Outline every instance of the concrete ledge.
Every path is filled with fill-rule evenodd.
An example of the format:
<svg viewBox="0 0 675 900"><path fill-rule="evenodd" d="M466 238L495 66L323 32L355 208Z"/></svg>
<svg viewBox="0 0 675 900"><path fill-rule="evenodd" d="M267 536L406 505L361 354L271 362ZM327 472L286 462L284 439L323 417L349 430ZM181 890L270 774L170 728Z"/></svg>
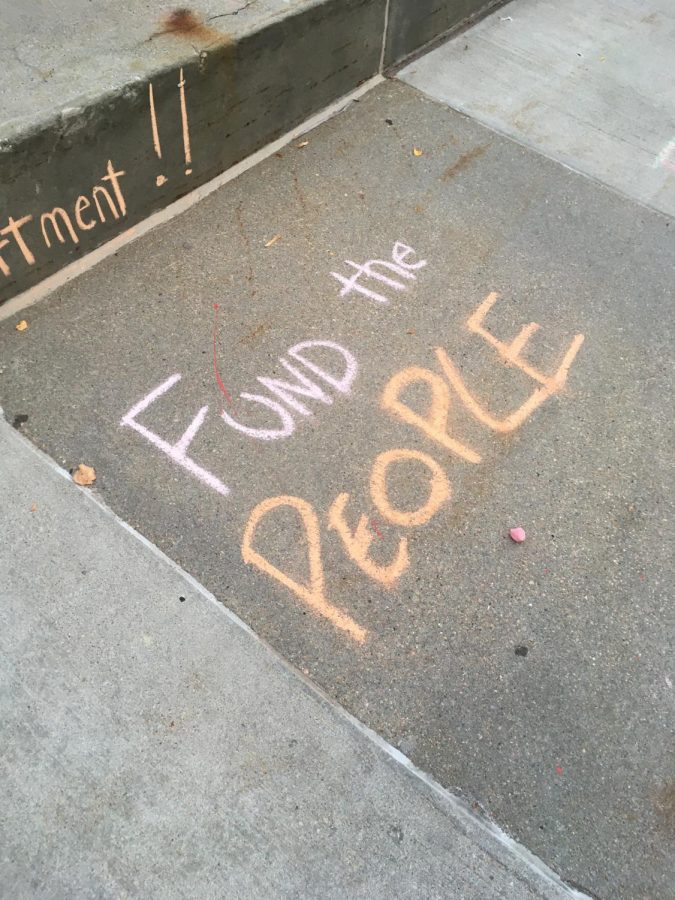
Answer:
<svg viewBox="0 0 675 900"><path fill-rule="evenodd" d="M154 39L180 43L179 58L163 69L147 69L139 79L84 105L62 109L50 122L36 122L31 130L5 140L0 151L2 230L6 228L8 215L18 222L25 249L10 231L3 234L0 302L18 293L211 178L275 138L372 75L379 68L384 0L332 0L305 4L298 10L234 37L216 27L221 20ZM156 129L154 136L150 110L150 88L155 111ZM185 100L185 118L182 114L180 81Z"/></svg>
<svg viewBox="0 0 675 900"><path fill-rule="evenodd" d="M473 18L483 14L501 0L390 0L384 58L385 67L395 65L428 43L435 40L446 32Z"/></svg>
<svg viewBox="0 0 675 900"><path fill-rule="evenodd" d="M96 21L81 0L73 0L51 13L31 0L11 18L0 41L14 90L4 101L0 126L0 305L236 164L351 90L465 17L483 7L484 0L298 0L255 0L222 12L223 3L205 0L206 10L166 12L162 5L102 2Z"/></svg>

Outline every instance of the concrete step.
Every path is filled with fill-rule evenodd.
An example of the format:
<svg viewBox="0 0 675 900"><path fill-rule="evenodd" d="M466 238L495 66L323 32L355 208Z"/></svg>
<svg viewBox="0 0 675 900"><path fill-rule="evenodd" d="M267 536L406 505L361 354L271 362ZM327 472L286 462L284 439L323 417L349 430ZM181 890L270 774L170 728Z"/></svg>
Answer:
<svg viewBox="0 0 675 900"><path fill-rule="evenodd" d="M0 399L9 420L67 470L84 463L96 469L95 493L334 698L441 783L469 798L565 879L604 899L672 896L668 797L672 797L670 639L664 626L667 567L673 549L670 449L672 220L597 184L400 83L386 81L334 118L24 312L27 328L13 318L0 324ZM517 545L508 535L513 526L524 526L528 539Z"/></svg>
<svg viewBox="0 0 675 900"><path fill-rule="evenodd" d="M204 0L197 9L168 10L164 2L69 0L57 3L26 0L4 9L0 47L5 61L7 89L0 105L0 304L107 241L237 163L430 40L491 4L485 0L303 0Z"/></svg>

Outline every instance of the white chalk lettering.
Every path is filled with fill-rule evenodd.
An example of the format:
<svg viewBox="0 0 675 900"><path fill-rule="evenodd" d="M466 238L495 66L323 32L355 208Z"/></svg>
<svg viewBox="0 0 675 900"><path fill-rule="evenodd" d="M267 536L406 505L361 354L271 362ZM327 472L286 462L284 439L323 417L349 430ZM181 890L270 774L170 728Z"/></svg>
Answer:
<svg viewBox="0 0 675 900"><path fill-rule="evenodd" d="M295 396L305 397L316 400L326 405L333 404L333 398L318 385L285 359L280 358L281 365L297 379L297 383L269 377L257 377L258 381L283 402L286 406L261 394L241 393L240 399L263 405L274 411L281 421L281 427L272 429L247 426L238 421L224 409L220 416L232 428L255 439L269 441L288 437L295 432L295 422L292 414L287 407L304 416L313 415L312 410ZM314 375L341 393L348 394L357 372L356 359L348 350L335 342L324 340L307 340L297 344L287 351L287 355L301 364ZM338 353L344 361L344 369L341 374L332 374L302 353L313 348L324 348Z"/></svg>
<svg viewBox="0 0 675 900"><path fill-rule="evenodd" d="M407 245L401 242L396 242L392 252L392 260L398 265L410 270L419 270L427 265L427 260L421 260L416 263L407 263L403 260L412 253L417 253L414 249Z"/></svg>
<svg viewBox="0 0 675 900"><path fill-rule="evenodd" d="M395 242L392 252L392 261L377 259L369 260L363 264L354 263L351 259L344 262L355 270L354 274L346 276L336 272L329 273L342 285L340 296L345 297L355 292L363 295L379 303L389 303L388 297L363 284L360 279L373 279L397 291L404 291L408 288L402 279L407 281L416 280L417 276L415 272L427 264L427 260L420 260L415 263L405 263L406 258L416 252L412 247L401 242ZM377 270L382 267L389 272L395 274L399 278L394 278L389 275Z"/></svg>
<svg viewBox="0 0 675 900"><path fill-rule="evenodd" d="M347 349L332 341L324 340L306 340L295 345L288 350L288 355L301 363L310 371L343 394L348 394L356 376L358 368L356 359ZM343 357L346 365L343 375L338 377L330 373L302 355L301 351L313 348L314 347L321 347L336 351Z"/></svg>
<svg viewBox="0 0 675 900"><path fill-rule="evenodd" d="M292 415L279 403L265 396L246 393L241 393L239 398L263 405L273 410L279 417L282 423L282 427L277 429L263 429L246 426L238 422L223 410L220 415L228 425L240 432L254 438L267 441L281 439L289 436L295 431L295 425Z"/></svg>
<svg viewBox="0 0 675 900"><path fill-rule="evenodd" d="M301 384L293 384L289 382L277 379L259 376L257 380L283 401L288 406L305 416L312 415L311 410L304 404L290 395L295 394L317 400L327 405L333 404L333 400L318 385L289 363L283 359L279 359L281 363Z"/></svg>
<svg viewBox="0 0 675 900"><path fill-rule="evenodd" d="M187 451L206 418L208 406L202 407L180 439L174 445L168 442L136 421L137 417L159 398L173 387L182 378L178 373L173 375L152 391L138 403L121 419L120 426L130 427L147 439L151 444L163 452L174 462L196 477L200 481L224 496L230 494L230 489L210 472L200 466L187 456Z"/></svg>

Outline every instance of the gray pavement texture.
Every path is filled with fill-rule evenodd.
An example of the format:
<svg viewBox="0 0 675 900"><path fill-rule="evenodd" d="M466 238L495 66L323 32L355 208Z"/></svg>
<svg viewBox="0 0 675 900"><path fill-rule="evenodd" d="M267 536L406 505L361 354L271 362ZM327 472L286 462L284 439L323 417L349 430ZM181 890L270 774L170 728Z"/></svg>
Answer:
<svg viewBox="0 0 675 900"><path fill-rule="evenodd" d="M569 881L602 898L671 898L673 894L672 620L669 593L672 580L672 377L673 220L639 206L398 83L385 83L300 143L278 154L24 313L29 329L17 333L14 320L0 326L0 400L8 418L66 469L83 462L97 469L96 492L122 517L184 567L285 657L446 787L459 791ZM434 349L441 346L480 405L499 418L519 408L539 384L514 364L507 366L486 337L464 325L493 290L502 296L485 318L485 329L508 344L528 321L542 325L522 354L541 371L552 372L578 333L586 338L570 367L567 386L507 435L478 420L474 402L452 393ZM313 397L285 394L284 438L261 441L234 426L280 432L279 414L245 395L280 399L258 377L291 377L278 358L312 374L286 351L305 340L335 341L350 351L359 367L349 395L317 376ZM451 481L452 498L421 527L399 527L377 488L376 456L396 448L425 454L436 463L398 462L386 471L386 492L398 511L435 508L427 496L431 470L439 505ZM382 391L394 374L409 367L425 367L433 378L405 388L404 403L431 422L429 384L436 390L435 438L381 408ZM368 540L376 564L389 565L405 535L411 565L389 591L354 562ZM358 281L388 303L356 292L340 297L340 281L355 271L347 262L397 259L420 266L410 278L379 263ZM348 546L327 519L340 493L350 493L344 516L352 532L363 512L365 532ZM275 507L262 518L246 551L246 526L257 503L291 494L309 505ZM167 391L134 416L165 443L159 447L120 420L160 384ZM345 367L337 351L315 347L303 355L338 380ZM470 463L440 441L439 432L481 454L481 464ZM362 643L327 615L336 609L367 632ZM191 470L178 449L166 453L192 423ZM524 525L529 538L518 546L507 537L510 526Z"/></svg>
<svg viewBox="0 0 675 900"><path fill-rule="evenodd" d="M245 627L169 561L79 489L4 422L0 421L0 552L2 619L0 634L0 770L3 788L0 827L0 895L4 898L202 898L343 897L505 898L563 898L577 895L531 857L436 786L425 780L285 665Z"/></svg>
<svg viewBox="0 0 675 900"><path fill-rule="evenodd" d="M438 100L662 212L675 216L675 4L670 0L569 0L563 6L544 0L520 0L507 8L498 10L466 32L401 70L400 78Z"/></svg>

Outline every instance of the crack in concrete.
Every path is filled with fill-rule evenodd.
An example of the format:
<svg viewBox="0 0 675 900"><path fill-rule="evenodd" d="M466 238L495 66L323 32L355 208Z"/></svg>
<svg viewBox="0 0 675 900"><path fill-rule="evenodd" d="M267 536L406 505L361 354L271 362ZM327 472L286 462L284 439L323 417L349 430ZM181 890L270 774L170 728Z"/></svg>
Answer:
<svg viewBox="0 0 675 900"><path fill-rule="evenodd" d="M10 48L13 55L17 62L29 70L38 74L43 82L45 82L54 74L55 70L54 68L46 70L40 68L24 60L19 53L18 45Z"/></svg>
<svg viewBox="0 0 675 900"><path fill-rule="evenodd" d="M259 0L248 0L244 4L237 9L233 11L212 16L208 17L206 21L210 22L220 18L235 16L253 6Z"/></svg>

